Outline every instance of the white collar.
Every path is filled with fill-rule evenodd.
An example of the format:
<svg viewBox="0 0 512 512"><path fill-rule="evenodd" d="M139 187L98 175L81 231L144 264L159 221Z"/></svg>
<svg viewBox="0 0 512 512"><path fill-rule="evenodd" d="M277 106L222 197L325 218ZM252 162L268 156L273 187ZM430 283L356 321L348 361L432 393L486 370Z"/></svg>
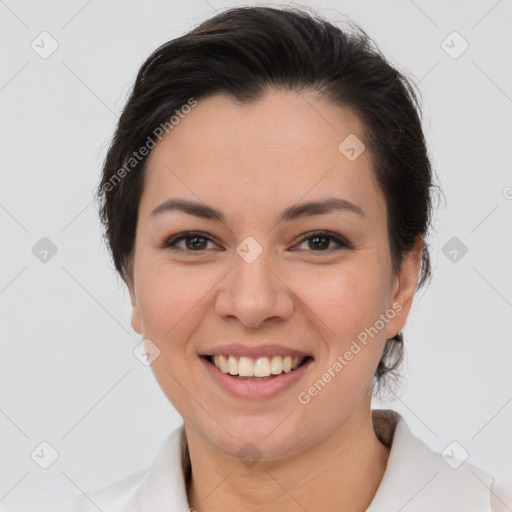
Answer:
<svg viewBox="0 0 512 512"><path fill-rule="evenodd" d="M490 489L493 479L481 469L466 463L455 469L448 465L439 453L434 452L422 441L413 435L402 416L394 411L379 409L371 411L376 433L385 444L392 444L385 473L377 492L367 512L396 512L400 510L420 512L453 512L457 510L467 512L476 511L481 512L490 511ZM141 511L164 512L182 512L188 510L186 491L183 473L181 469L181 439L183 424L170 434L146 475L144 479L139 502Z"/></svg>
<svg viewBox="0 0 512 512"><path fill-rule="evenodd" d="M453 512L457 511L472 512L491 512L491 499L490 488L493 482L492 477L480 469L466 462L455 468L456 464L449 465L440 454L434 451L421 440L413 435L402 416L391 410L372 410L375 431L381 425L388 424L387 435L393 436L390 453L385 473L375 496L366 512L395 512L399 511L430 512Z"/></svg>

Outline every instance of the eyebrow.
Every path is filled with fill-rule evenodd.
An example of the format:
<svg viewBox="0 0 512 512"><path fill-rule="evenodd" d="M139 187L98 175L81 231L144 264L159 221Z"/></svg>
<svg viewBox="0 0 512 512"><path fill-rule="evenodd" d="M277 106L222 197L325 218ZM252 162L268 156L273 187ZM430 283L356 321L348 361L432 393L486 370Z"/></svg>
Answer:
<svg viewBox="0 0 512 512"><path fill-rule="evenodd" d="M330 213L334 211L343 211L350 212L365 217L363 210L357 205L347 200L339 198L329 198L324 200L305 203L289 207L282 211L278 221L290 221L305 217ZM187 214L206 219L222 222L226 221L224 214L220 211L203 203L182 199L170 199L163 202L152 211L149 216L152 219L165 213L176 210L181 211Z"/></svg>

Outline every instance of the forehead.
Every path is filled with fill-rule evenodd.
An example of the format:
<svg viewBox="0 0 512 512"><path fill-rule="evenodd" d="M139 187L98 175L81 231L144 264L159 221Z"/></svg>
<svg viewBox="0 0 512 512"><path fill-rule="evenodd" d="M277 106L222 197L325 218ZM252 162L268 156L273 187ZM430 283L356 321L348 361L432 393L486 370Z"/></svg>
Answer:
<svg viewBox="0 0 512 512"><path fill-rule="evenodd" d="M239 105L226 95L216 95L201 100L154 148L148 158L141 210L149 215L149 208L171 197L186 197L225 209L231 206L246 211L252 207L281 210L283 205L295 204L302 198L312 200L334 195L378 209L383 203L374 178L368 149L352 162L338 147L349 136L364 142L363 125L354 113L308 93L285 92L272 90L251 105Z"/></svg>

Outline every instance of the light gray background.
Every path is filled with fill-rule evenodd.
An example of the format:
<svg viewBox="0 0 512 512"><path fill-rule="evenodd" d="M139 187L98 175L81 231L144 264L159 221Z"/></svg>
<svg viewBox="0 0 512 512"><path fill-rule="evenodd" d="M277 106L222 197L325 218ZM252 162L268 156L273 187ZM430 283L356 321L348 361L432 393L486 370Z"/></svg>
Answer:
<svg viewBox="0 0 512 512"><path fill-rule="evenodd" d="M151 374L131 353L140 338L131 331L129 298L116 278L102 242L92 195L115 123L142 61L160 44L185 32L218 10L252 3L197 0L188 2L75 0L65 2L0 0L0 43L2 48L0 85L1 119L1 157L0 222L2 233L0 292L1 322L0 396L0 502L7 506L44 494L85 491L103 486L148 465L172 428L181 422ZM397 1L303 1L336 22L343 13L362 25L396 66L412 75L422 90L426 132L434 166L448 201L439 208L436 231L431 239L435 277L428 291L417 296L405 333L407 356L402 394L390 403L375 403L375 407L391 407L403 414L414 433L439 452L455 440L469 452L469 460L500 479L512 478L512 268L512 208L511 141L512 82L511 1ZM29 455L44 440L60 453L56 463L43 471ZM60 47L45 60L30 47L43 30L49 32ZM455 60L440 45L455 30L469 43L469 48ZM59 248L57 254L44 264L31 251L42 237L47 237ZM469 251L455 263L442 253L443 246L454 236L466 245ZM447 44L461 49L459 40Z"/></svg>

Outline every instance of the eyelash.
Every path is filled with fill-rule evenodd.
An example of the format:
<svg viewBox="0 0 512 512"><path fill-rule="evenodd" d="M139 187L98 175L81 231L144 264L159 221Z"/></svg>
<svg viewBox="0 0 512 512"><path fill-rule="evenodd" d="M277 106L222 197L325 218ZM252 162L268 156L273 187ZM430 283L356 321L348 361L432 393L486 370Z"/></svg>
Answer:
<svg viewBox="0 0 512 512"><path fill-rule="evenodd" d="M315 251L310 249L305 252L331 253L334 250L339 250L343 248L348 249L353 249L353 246L345 239L329 231L315 231L313 232L309 232L302 235L298 243L299 244L310 239L319 238L328 238L337 243L339 247ZM172 236L166 241L163 247L169 249L169 250L180 251L187 253L204 253L205 249L201 249L196 251L192 250L177 248L176 245L179 242L188 238L193 238L195 237L204 239L213 242L213 240L205 233L197 231L189 231Z"/></svg>

